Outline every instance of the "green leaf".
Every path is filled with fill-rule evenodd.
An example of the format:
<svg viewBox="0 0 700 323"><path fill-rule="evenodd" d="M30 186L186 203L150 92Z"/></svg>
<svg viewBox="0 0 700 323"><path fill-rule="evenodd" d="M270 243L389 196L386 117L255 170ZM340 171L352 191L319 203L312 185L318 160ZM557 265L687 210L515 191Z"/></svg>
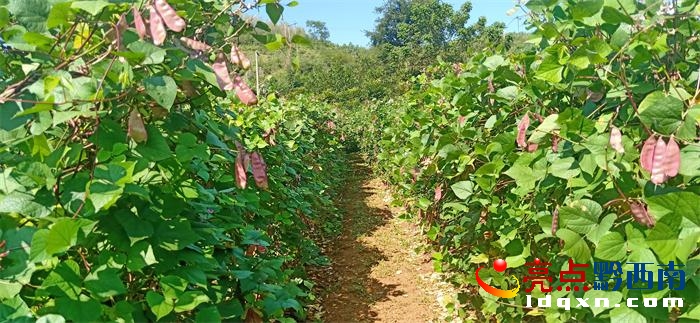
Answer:
<svg viewBox="0 0 700 323"><path fill-rule="evenodd" d="M311 45L311 43L309 39L301 35L294 35L292 38L292 43L303 45Z"/></svg>
<svg viewBox="0 0 700 323"><path fill-rule="evenodd" d="M506 64L504 57L500 55L492 55L494 56L490 56L485 59L483 65L489 69L491 71L495 71L497 68Z"/></svg>
<svg viewBox="0 0 700 323"><path fill-rule="evenodd" d="M665 216L656 221L656 224L647 235L646 242L662 263L667 263L676 259L675 253L678 243L678 237L682 218L675 216Z"/></svg>
<svg viewBox="0 0 700 323"><path fill-rule="evenodd" d="M564 66L562 66L555 62L543 62L538 68L535 77L542 80L553 83L558 83L562 81L563 77Z"/></svg>
<svg viewBox="0 0 700 323"><path fill-rule="evenodd" d="M161 221L156 229L154 237L158 242L159 247L168 250L174 251L183 249L187 246L199 240L200 238L192 229L188 220L184 218L179 218L178 220Z"/></svg>
<svg viewBox="0 0 700 323"><path fill-rule="evenodd" d="M594 230L594 229L598 224L598 220L602 212L602 207L597 202L589 200L579 200L571 203L570 206L561 207L559 211L560 227L572 230L580 234L586 234Z"/></svg>
<svg viewBox="0 0 700 323"><path fill-rule="evenodd" d="M684 217L696 224L698 226L700 226L700 203L697 202L700 200L700 195L690 192L674 192L672 193L657 195L646 199L650 214L658 220L664 217L673 217L677 218Z"/></svg>
<svg viewBox="0 0 700 323"><path fill-rule="evenodd" d="M562 239L565 244L562 253L568 256L573 258L577 263L589 263L591 259L591 253L589 248L587 244L583 238L579 235L571 230L565 229L561 229L556 232L556 236Z"/></svg>
<svg viewBox="0 0 700 323"><path fill-rule="evenodd" d="M176 303L174 308L177 313L190 311L195 309L199 305L210 301L209 297L199 291L188 291L179 295Z"/></svg>
<svg viewBox="0 0 700 323"><path fill-rule="evenodd" d="M451 188L457 197L462 200L467 200L473 193L474 185L472 182L468 181L461 181L452 185Z"/></svg>
<svg viewBox="0 0 700 323"><path fill-rule="evenodd" d="M622 12L614 8L607 6L603 7L601 18L608 23L615 24L625 23L629 25L634 25L634 20L630 17Z"/></svg>
<svg viewBox="0 0 700 323"><path fill-rule="evenodd" d="M67 298L77 300L81 292L82 279L79 266L75 261L68 259L58 264L47 276L42 282L41 288L36 291L38 295L48 295Z"/></svg>
<svg viewBox="0 0 700 323"><path fill-rule="evenodd" d="M553 176L567 180L576 177L581 173L580 168L575 166L576 160L572 157L568 157L566 158L558 158L553 161L549 168L549 171Z"/></svg>
<svg viewBox="0 0 700 323"><path fill-rule="evenodd" d="M78 232L81 228L94 225L94 222L84 219L61 218L56 221L50 229L46 239L47 244L46 249L47 254L52 255L66 251L77 243Z"/></svg>
<svg viewBox="0 0 700 323"><path fill-rule="evenodd" d="M35 201L35 196L23 192L15 191L7 195L0 194L0 213L8 213L15 212L29 217L40 218L48 216L51 212L51 210L43 205Z"/></svg>
<svg viewBox="0 0 700 323"><path fill-rule="evenodd" d="M114 215L118 223L121 224L128 236L132 245L141 240L146 239L152 236L154 231L153 227L150 222L145 221L137 216L131 212L127 210L120 210Z"/></svg>
<svg viewBox="0 0 700 323"><path fill-rule="evenodd" d="M142 41L136 41L131 43L126 47L131 51L143 55L142 57L143 59L141 63L145 65L157 64L161 64L164 60L167 53L165 49L159 47L152 44L148 42ZM141 56L138 57L141 58Z"/></svg>
<svg viewBox="0 0 700 323"><path fill-rule="evenodd" d="M76 1L72 3L71 7L76 9L80 9L85 11L94 16L102 12L104 8L111 5L110 3L103 0L91 0L89 1Z"/></svg>
<svg viewBox="0 0 700 323"><path fill-rule="evenodd" d="M19 294L23 286L21 283L4 280L0 279L0 301L7 299L9 299Z"/></svg>
<svg viewBox="0 0 700 323"><path fill-rule="evenodd" d="M160 131L156 126L150 124L146 126L146 128L149 136L147 142L137 145L136 151L146 158L151 161L159 161L167 159L172 156L172 152L170 149L166 140L162 135Z"/></svg>
<svg viewBox="0 0 700 323"><path fill-rule="evenodd" d="M584 0L576 2L576 4L571 6L573 20L580 20L584 18L591 17L599 13L603 8L604 0Z"/></svg>
<svg viewBox="0 0 700 323"><path fill-rule="evenodd" d="M177 93L177 86L174 80L168 76L155 76L144 80L144 84L146 92L151 97L160 105L169 111L175 100Z"/></svg>
<svg viewBox="0 0 700 323"><path fill-rule="evenodd" d="M99 268L89 274L84 280L85 287L92 295L103 299L119 295L126 293L126 289L120 277L120 273L117 269L111 268L103 268Z"/></svg>
<svg viewBox="0 0 700 323"><path fill-rule="evenodd" d="M3 28L9 23L10 19L10 14L6 7L0 7L0 28Z"/></svg>
<svg viewBox="0 0 700 323"><path fill-rule="evenodd" d="M127 268L132 271L138 271L147 266L158 263L154 253L153 248L147 241L140 241L135 244L129 248L127 255Z"/></svg>
<svg viewBox="0 0 700 323"><path fill-rule="evenodd" d="M595 316L609 309L602 306L598 307L594 306L596 298L608 298L610 306L614 306L622 301L623 294L617 291L610 291L596 290L592 289L586 292L585 291L583 298L588 298L593 302L589 302L590 308L594 315Z"/></svg>
<svg viewBox="0 0 700 323"><path fill-rule="evenodd" d="M559 115L557 114L551 114L545 118L541 124L534 130L527 141L527 142L540 144L545 137L555 132L561 128L557 122Z"/></svg>
<svg viewBox="0 0 700 323"><path fill-rule="evenodd" d="M663 92L657 91L646 96L644 100L638 106L640 120L648 127L664 135L671 135L678 129L682 121L682 115L684 106L682 101L672 96L666 96Z"/></svg>
<svg viewBox="0 0 700 323"><path fill-rule="evenodd" d="M646 318L640 313L629 308L624 305L623 306L612 309L610 313L610 320L613 322L638 323L647 323Z"/></svg>
<svg viewBox="0 0 700 323"><path fill-rule="evenodd" d="M626 251L624 247L625 242L624 238L620 233L616 232L610 232L603 236L600 241L595 251L595 257L603 260L614 261L619 261L623 260L626 255Z"/></svg>
<svg viewBox="0 0 700 323"><path fill-rule="evenodd" d="M159 320L166 316L174 310L174 304L171 302L167 302L165 298L162 295L152 291L148 291L146 295L146 300L148 304L151 309L152 313L156 315L156 319Z"/></svg>
<svg viewBox="0 0 700 323"><path fill-rule="evenodd" d="M66 318L74 322L93 322L98 321L102 313L102 306L96 299L77 300L66 298L56 298L56 308L59 314L63 315Z"/></svg>
<svg viewBox="0 0 700 323"><path fill-rule="evenodd" d="M10 0L7 6L10 12L20 24L26 28L29 31L42 33L46 31L46 21L50 11L51 5L49 1L43 0Z"/></svg>
<svg viewBox="0 0 700 323"><path fill-rule="evenodd" d="M222 318L220 314L218 309L214 306L207 306L199 309L196 314L195 321L197 323L208 323L212 322L216 323L221 322Z"/></svg>
<svg viewBox="0 0 700 323"><path fill-rule="evenodd" d="M49 230L45 229L37 230L32 237L32 242L30 250L29 260L35 262L40 262L45 260L49 256L46 251L47 244L47 240L49 235Z"/></svg>
<svg viewBox="0 0 700 323"><path fill-rule="evenodd" d="M47 21L47 28L53 28L61 26L69 25L71 21L75 18L75 14L71 7L71 2L60 2L54 4L48 16Z"/></svg>
<svg viewBox="0 0 700 323"><path fill-rule="evenodd" d="M277 3L270 3L266 4L266 12L268 16L273 24L277 24L281 17L284 10L283 6Z"/></svg>

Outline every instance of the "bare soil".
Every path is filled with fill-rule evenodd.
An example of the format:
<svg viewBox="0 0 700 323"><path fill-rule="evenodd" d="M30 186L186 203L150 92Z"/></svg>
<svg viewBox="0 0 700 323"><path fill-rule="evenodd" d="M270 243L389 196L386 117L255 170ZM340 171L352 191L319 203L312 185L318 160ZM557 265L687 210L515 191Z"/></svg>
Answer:
<svg viewBox="0 0 700 323"><path fill-rule="evenodd" d="M399 219L400 210L389 206L390 199L387 187L378 179L373 177L370 168L355 156L345 188L337 205L344 213L342 234L329 245L326 251L332 262L331 266L314 273L320 297L320 307L318 315L323 322L437 322L443 314L437 299L442 297L441 284L435 278L429 256L416 251L423 241L423 235L413 222Z"/></svg>

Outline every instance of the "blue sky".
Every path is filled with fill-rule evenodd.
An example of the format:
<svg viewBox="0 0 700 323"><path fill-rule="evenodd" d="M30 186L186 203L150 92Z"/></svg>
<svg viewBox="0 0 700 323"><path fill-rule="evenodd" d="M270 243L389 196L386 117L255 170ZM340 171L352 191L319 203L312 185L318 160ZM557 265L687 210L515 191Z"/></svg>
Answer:
<svg viewBox="0 0 700 323"><path fill-rule="evenodd" d="M365 46L369 45L369 39L365 36L364 31L373 29L377 16L374 9L382 4L384 0L298 0L299 5L291 8L285 7L283 18L287 23L301 27L305 27L306 20L320 20L325 22L330 32L332 42L340 44L352 43L356 45ZM509 31L518 31L518 23L514 18L523 13L521 12L513 16L509 16L505 13L514 6L514 0L471 0L473 7L471 14L470 23L475 21L479 16L485 16L489 22L500 21L506 23ZM457 8L466 1L452 0L442 0ZM520 26L520 30L524 32L524 27ZM282 2L287 4L290 0L286 0Z"/></svg>

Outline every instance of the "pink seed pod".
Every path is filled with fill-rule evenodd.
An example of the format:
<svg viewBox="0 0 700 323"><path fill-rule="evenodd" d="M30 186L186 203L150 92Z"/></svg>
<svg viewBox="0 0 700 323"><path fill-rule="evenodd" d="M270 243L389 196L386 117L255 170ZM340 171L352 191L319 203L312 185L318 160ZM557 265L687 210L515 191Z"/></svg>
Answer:
<svg viewBox="0 0 700 323"><path fill-rule="evenodd" d="M518 124L517 143L520 148L524 148L527 147L526 136L526 132L530 124L530 119L528 114L526 113L525 115Z"/></svg>
<svg viewBox="0 0 700 323"><path fill-rule="evenodd" d="M236 94L243 104L250 106L258 103L257 97L250 87L246 84L240 76L235 76L233 83Z"/></svg>
<svg viewBox="0 0 700 323"><path fill-rule="evenodd" d="M460 127L465 125L464 124L466 123L466 117L460 115L458 119L458 123Z"/></svg>
<svg viewBox="0 0 700 323"><path fill-rule="evenodd" d="M244 156L248 153L239 150L238 154L236 158L234 168L235 166L235 173L236 183L239 188L245 189L247 185L247 178L246 169L244 165Z"/></svg>
<svg viewBox="0 0 700 323"><path fill-rule="evenodd" d="M148 137L147 131L144 124L143 120L139 112L135 109L131 111L128 120L128 127L127 132L128 136L134 140L135 142L139 143L147 141Z"/></svg>
<svg viewBox="0 0 700 323"><path fill-rule="evenodd" d="M551 140L552 148L552 152L557 153L558 151L558 147L560 139L560 138L557 134L553 134Z"/></svg>
<svg viewBox="0 0 700 323"><path fill-rule="evenodd" d="M249 59L246 56L236 45L232 45L231 51L230 54L230 59L231 63L240 67L243 69L247 69L250 67L251 63Z"/></svg>
<svg viewBox="0 0 700 323"><path fill-rule="evenodd" d="M215 74L217 82L219 86L222 91L228 91L234 89L234 84L231 80L227 66L225 56L222 54L218 54L216 60L212 65L212 68Z"/></svg>
<svg viewBox="0 0 700 323"><path fill-rule="evenodd" d="M163 44L165 40L167 33L162 19L154 7L150 7L150 19L149 23L150 33L153 40L154 45L158 46Z"/></svg>
<svg viewBox="0 0 700 323"><path fill-rule="evenodd" d="M191 49L198 51L209 51L213 48L211 46L203 42L186 37L181 37L180 40L184 45Z"/></svg>
<svg viewBox="0 0 700 323"><path fill-rule="evenodd" d="M680 148L677 143L673 137L671 137L666 147L664 159L666 165L664 174L669 178L677 175L680 167Z"/></svg>
<svg viewBox="0 0 700 323"><path fill-rule="evenodd" d="M184 19L177 15L176 11L170 6L166 0L155 0L154 3L156 9L158 13L169 29L176 32L180 32L186 27L186 23Z"/></svg>
<svg viewBox="0 0 700 323"><path fill-rule="evenodd" d="M609 141L611 147L619 153L621 154L624 153L624 148L622 144L622 136L621 132L617 127L613 126L611 130Z"/></svg>
<svg viewBox="0 0 700 323"><path fill-rule="evenodd" d="M435 189L434 196L434 200L435 202L439 202L442 198L443 194L442 189L442 185L440 184L438 184Z"/></svg>
<svg viewBox="0 0 700 323"><path fill-rule="evenodd" d="M261 155L257 152L253 152L250 157L252 166L253 176L256 184L259 188L266 189L268 188L268 178L266 170L266 165Z"/></svg>
<svg viewBox="0 0 700 323"><path fill-rule="evenodd" d="M551 231L552 235L555 236L558 229L558 224L559 218L558 220L559 214L558 209L555 209L553 212L552 222Z"/></svg>
<svg viewBox="0 0 700 323"><path fill-rule="evenodd" d="M644 143L640 155L640 164L643 169L651 173L652 172L652 168L654 157L654 151L656 144L656 139L654 135L651 135Z"/></svg>
<svg viewBox="0 0 700 323"><path fill-rule="evenodd" d="M137 33L140 39L144 39L147 35L147 30L146 25L142 16L138 10L136 6L134 6L133 8L132 6L132 11L134 18L134 22Z"/></svg>
<svg viewBox="0 0 700 323"><path fill-rule="evenodd" d="M665 169L666 171L666 163L665 159L667 146L666 145L662 138L656 141L656 145L654 149L653 160L651 175L651 179L652 183L659 185L666 181Z"/></svg>
<svg viewBox="0 0 700 323"><path fill-rule="evenodd" d="M648 212L646 206L641 203L637 202L632 202L629 204L634 220L637 222L650 228L655 227L655 220Z"/></svg>
<svg viewBox="0 0 700 323"><path fill-rule="evenodd" d="M533 152L537 151L539 145L535 143L528 143L527 150L529 152Z"/></svg>

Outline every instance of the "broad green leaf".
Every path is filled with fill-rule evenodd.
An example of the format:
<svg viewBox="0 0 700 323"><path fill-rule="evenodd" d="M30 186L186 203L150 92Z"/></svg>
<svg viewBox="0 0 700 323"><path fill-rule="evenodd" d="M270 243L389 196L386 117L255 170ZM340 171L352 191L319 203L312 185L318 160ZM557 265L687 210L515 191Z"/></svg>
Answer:
<svg viewBox="0 0 700 323"><path fill-rule="evenodd" d="M472 182L468 181L462 181L454 184L451 187L456 196L462 200L467 200L473 193L474 185Z"/></svg>
<svg viewBox="0 0 700 323"><path fill-rule="evenodd" d="M624 237L620 233L614 232L610 232L603 236L600 241L595 251L595 257L601 259L609 261L620 261L624 259L626 255L626 251L624 247L621 248L625 243Z"/></svg>
<svg viewBox="0 0 700 323"><path fill-rule="evenodd" d="M658 220L664 217L673 217L677 218L684 217L691 221L700 227L700 202L700 195L690 192L674 192L671 193L653 196L647 199L648 206L650 214Z"/></svg>
<svg viewBox="0 0 700 323"><path fill-rule="evenodd" d="M65 318L74 322L94 322L98 320L102 313L102 306L96 299L77 300L66 298L56 298L56 308L59 314L63 315Z"/></svg>
<svg viewBox="0 0 700 323"><path fill-rule="evenodd" d="M51 295L56 297L60 297L77 300L81 292L82 282L79 265L75 261L68 259L58 264L46 277L42 282L41 286L37 293L40 295Z"/></svg>
<svg viewBox="0 0 700 323"><path fill-rule="evenodd" d="M147 266L158 263L154 253L153 248L147 241L139 241L129 248L127 256L127 269L134 271L138 271Z"/></svg>
<svg viewBox="0 0 700 323"><path fill-rule="evenodd" d="M668 96L662 92L658 91L646 96L644 100L640 103L638 108L640 120L648 127L665 135L670 135L678 129L682 121L682 115L684 106L682 101L672 96Z"/></svg>
<svg viewBox="0 0 700 323"><path fill-rule="evenodd" d="M144 84L147 94L153 98L159 105L168 110L171 108L175 100L177 93L177 86L174 80L168 76L155 76L144 80Z"/></svg>
<svg viewBox="0 0 700 323"><path fill-rule="evenodd" d="M494 56L490 56L485 59L483 65L489 69L490 71L494 71L499 67L505 65L505 60L503 56L499 55L492 55Z"/></svg>
<svg viewBox="0 0 700 323"><path fill-rule="evenodd" d="M51 8L51 2L44 0L10 0L7 6L9 11L21 25L25 27L29 31L37 32L41 33L46 31L46 21Z"/></svg>
<svg viewBox="0 0 700 323"><path fill-rule="evenodd" d="M188 291L179 295L174 309L177 313L190 311L195 309L199 305L210 301L209 297L199 291Z"/></svg>
<svg viewBox="0 0 700 323"><path fill-rule="evenodd" d="M154 236L158 242L158 246L166 250L174 251L183 249L187 246L199 240L200 238L192 229L188 220L184 218L160 222L156 228Z"/></svg>
<svg viewBox="0 0 700 323"><path fill-rule="evenodd" d="M277 3L269 3L265 5L265 9L268 16L273 24L277 24L281 17L284 10L283 6Z"/></svg>
<svg viewBox="0 0 700 323"><path fill-rule="evenodd" d="M76 1L72 2L71 7L76 9L80 9L85 11L94 16L102 12L104 8L111 5L110 3L103 0L92 0L90 1Z"/></svg>
<svg viewBox="0 0 700 323"><path fill-rule="evenodd" d="M675 216L665 216L655 222L657 223L652 230L648 233L646 240L647 243L662 263L667 263L670 261L676 260L675 251L677 249L679 232L682 218Z"/></svg>
<svg viewBox="0 0 700 323"><path fill-rule="evenodd" d="M571 6L572 16L574 20L580 20L584 18L591 17L599 13L603 8L604 0L583 0L576 3L576 4Z"/></svg>
<svg viewBox="0 0 700 323"><path fill-rule="evenodd" d="M700 177L700 146L694 145L689 145L683 148L682 148L680 157L681 159L679 174L683 176L694 177Z"/></svg>
<svg viewBox="0 0 700 323"><path fill-rule="evenodd" d="M148 140L144 143L137 145L136 151L149 160L155 162L167 159L171 157L172 153L165 138L161 134L160 129L153 125L150 124L146 126L148 134Z"/></svg>
<svg viewBox="0 0 700 323"><path fill-rule="evenodd" d="M600 215L602 214L602 207L596 202L589 200L580 200L572 202L569 206L559 208L560 227L563 228L569 229L580 234L587 234L595 229L598 224Z"/></svg>
<svg viewBox="0 0 700 323"><path fill-rule="evenodd" d="M611 321L617 322L634 323L647 323L646 319L643 315L636 311L625 306L627 305L622 305L621 307L613 308L610 313L610 317ZM642 306L641 304L637 306Z"/></svg>
<svg viewBox="0 0 700 323"><path fill-rule="evenodd" d="M71 8L71 2L58 2L53 5L49 13L47 20L47 28L53 28L61 26L69 25L71 21L75 18L75 14Z"/></svg>
<svg viewBox="0 0 700 323"><path fill-rule="evenodd" d="M576 161L572 156L567 158L558 158L553 161L549 168L549 172L554 176L567 180L576 177L580 174L580 168L574 166Z"/></svg>
<svg viewBox="0 0 700 323"><path fill-rule="evenodd" d="M195 322L198 323L221 322L222 318L220 313L218 309L214 306L204 306L197 311L195 318Z"/></svg>
<svg viewBox="0 0 700 323"><path fill-rule="evenodd" d="M311 45L311 41L307 38L301 35L294 35L292 38L291 42L295 44L306 45Z"/></svg>
<svg viewBox="0 0 700 323"><path fill-rule="evenodd" d="M576 263L589 263L591 259L591 253L589 248L587 244L583 238L579 235L571 230L565 229L561 229L556 232L557 237L561 238L565 244L562 253L574 259Z"/></svg>
<svg viewBox="0 0 700 323"><path fill-rule="evenodd" d="M537 144L541 143L544 138L548 135L554 133L561 128L557 122L559 115L557 114L551 114L545 118L541 124L532 132L527 142L532 143L537 143Z"/></svg>
<svg viewBox="0 0 700 323"><path fill-rule="evenodd" d="M166 316L174 310L174 305L172 302L168 302L162 295L152 291L148 291L146 294L146 300L150 308L152 313L156 315L156 319L159 320Z"/></svg>
<svg viewBox="0 0 700 323"><path fill-rule="evenodd" d="M602 12L602 19L608 23L615 24L625 23L630 25L634 24L633 19L624 13L620 11L613 7L605 6Z"/></svg>
<svg viewBox="0 0 700 323"><path fill-rule="evenodd" d="M608 299L610 306L614 308L616 304L619 304L622 300L623 294L617 291L610 291L596 290L592 289L586 292L585 291L583 298L587 298L590 300L588 303L594 315L595 316L609 309L605 307L604 308L602 303L600 307L595 306L595 298L604 298Z"/></svg>
<svg viewBox="0 0 700 323"><path fill-rule="evenodd" d="M120 210L114 215L116 219L122 226L128 236L130 241L132 245L141 240L146 239L152 236L154 231L153 227L150 222L145 221L134 214L126 210Z"/></svg>
<svg viewBox="0 0 700 323"><path fill-rule="evenodd" d="M104 299L123 294L127 291L121 279L120 274L121 274L117 269L102 267L104 268L99 268L89 274L84 281L85 288L94 296Z"/></svg>
<svg viewBox="0 0 700 323"><path fill-rule="evenodd" d="M91 228L95 223L91 221L84 219L60 218L52 225L46 238L46 250L47 254L52 255L63 252L76 244L79 230Z"/></svg>
<svg viewBox="0 0 700 323"><path fill-rule="evenodd" d="M148 42L142 41L137 41L130 43L127 47L130 51L141 54L143 59L142 63L145 65L159 64L163 62L166 54L167 54L166 50L152 44Z"/></svg>

